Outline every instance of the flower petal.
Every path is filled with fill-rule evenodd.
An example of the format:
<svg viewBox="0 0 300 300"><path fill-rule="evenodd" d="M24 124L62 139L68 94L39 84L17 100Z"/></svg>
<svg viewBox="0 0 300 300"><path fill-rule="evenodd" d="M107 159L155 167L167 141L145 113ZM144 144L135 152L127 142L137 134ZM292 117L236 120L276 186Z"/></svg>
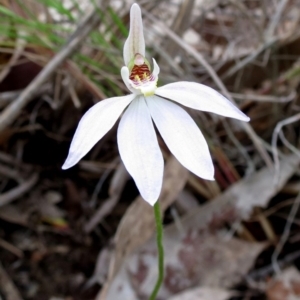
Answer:
<svg viewBox="0 0 300 300"><path fill-rule="evenodd" d="M139 5L135 3L131 6L130 15L130 25L129 34L127 39L124 45L123 52L123 56L126 67L129 63L134 57L138 52L140 54L144 57L145 57L145 44L143 30L143 25L142 21L141 12Z"/></svg>
<svg viewBox="0 0 300 300"><path fill-rule="evenodd" d="M153 58L152 57L153 63L153 70L152 75L156 78L158 78L158 74L160 73L160 69L155 59Z"/></svg>
<svg viewBox="0 0 300 300"><path fill-rule="evenodd" d="M182 165L198 176L210 180L214 180L214 168L206 141L201 132L189 114L177 105L169 101L156 96L146 98L147 103L152 117L162 137L170 150Z"/></svg>
<svg viewBox="0 0 300 300"><path fill-rule="evenodd" d="M137 89L136 89L132 86L132 82L129 77L129 72L130 74L128 67L124 66L121 69L121 76L123 80L124 83L128 89L130 91L135 94L141 94L141 91Z"/></svg>
<svg viewBox="0 0 300 300"><path fill-rule="evenodd" d="M142 196L149 204L154 205L158 198L161 190L163 175L163 158L158 143L151 117L144 99L144 97L140 96L132 102L122 117L118 129L118 145L121 158L123 161L126 168L135 181L136 184Z"/></svg>
<svg viewBox="0 0 300 300"><path fill-rule="evenodd" d="M172 100L177 102L185 106L195 109L215 113L227 117L238 119L244 121L248 121L251 119L243 113L232 103L226 98L222 95L213 89L205 85L197 83L191 82L184 82L179 82L168 84L164 86L157 89L155 94Z"/></svg>
<svg viewBox="0 0 300 300"><path fill-rule="evenodd" d="M110 98L102 101L96 104L89 109L84 115L80 121L77 128L72 141L67 159L61 169L67 169L75 165L112 127L128 104L137 96L133 95L129 95L127 96Z"/></svg>

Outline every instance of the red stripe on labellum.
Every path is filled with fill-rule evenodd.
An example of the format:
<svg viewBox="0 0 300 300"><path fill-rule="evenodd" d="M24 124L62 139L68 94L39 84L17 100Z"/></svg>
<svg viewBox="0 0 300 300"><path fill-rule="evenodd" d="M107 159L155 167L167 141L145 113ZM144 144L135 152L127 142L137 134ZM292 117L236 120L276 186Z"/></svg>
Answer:
<svg viewBox="0 0 300 300"><path fill-rule="evenodd" d="M150 71L148 66L145 63L141 65L134 65L134 66L131 71L131 73L129 77L131 80L136 81L136 77L138 77L141 81L146 79L146 78L150 76Z"/></svg>

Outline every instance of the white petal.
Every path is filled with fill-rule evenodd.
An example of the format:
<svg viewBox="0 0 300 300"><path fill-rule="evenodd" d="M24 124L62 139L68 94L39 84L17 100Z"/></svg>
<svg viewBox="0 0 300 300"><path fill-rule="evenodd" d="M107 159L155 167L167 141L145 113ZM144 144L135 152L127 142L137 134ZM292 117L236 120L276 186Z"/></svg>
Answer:
<svg viewBox="0 0 300 300"><path fill-rule="evenodd" d="M210 180L214 180L214 168L206 141L198 127L186 111L177 105L169 101L156 96L146 98L147 103L152 117L160 133L169 149L182 165L198 176Z"/></svg>
<svg viewBox="0 0 300 300"><path fill-rule="evenodd" d="M126 168L135 181L136 184L142 196L149 204L154 205L158 198L161 191L163 172L163 158L158 143L154 128L144 97L140 96L132 102L122 117L118 129L118 145L121 158L123 161Z"/></svg>
<svg viewBox="0 0 300 300"><path fill-rule="evenodd" d="M160 69L155 59L153 58L152 57L153 63L153 70L152 75L156 78L157 78L159 73L160 73Z"/></svg>
<svg viewBox="0 0 300 300"><path fill-rule="evenodd" d="M155 94L172 100L177 102L185 106L195 109L215 113L227 117L238 119L244 121L248 121L251 119L243 113L232 103L226 98L222 95L213 89L205 85L200 84L192 82L186 82L182 81L184 82L179 82L168 84L164 86L157 89Z"/></svg>
<svg viewBox="0 0 300 300"><path fill-rule="evenodd" d="M128 67L124 66L121 69L121 76L123 80L124 83L128 89L130 91L135 94L141 94L141 91L139 89L135 89L132 85L131 81L129 77L129 71Z"/></svg>
<svg viewBox="0 0 300 300"><path fill-rule="evenodd" d="M141 12L139 5L135 3L131 6L130 15L130 25L129 34L127 39L124 45L123 51L123 55L124 61L126 66L128 66L130 60L134 58L135 54L139 53L140 54L144 57L145 57L145 44L143 30L143 25L142 21Z"/></svg>
<svg viewBox="0 0 300 300"><path fill-rule="evenodd" d="M126 95L128 96L110 98L110 99L103 100L90 108L84 115L80 121L77 128L72 141L67 159L61 169L67 169L75 165L82 157L86 155L89 150L110 130L126 107L136 96L134 95Z"/></svg>

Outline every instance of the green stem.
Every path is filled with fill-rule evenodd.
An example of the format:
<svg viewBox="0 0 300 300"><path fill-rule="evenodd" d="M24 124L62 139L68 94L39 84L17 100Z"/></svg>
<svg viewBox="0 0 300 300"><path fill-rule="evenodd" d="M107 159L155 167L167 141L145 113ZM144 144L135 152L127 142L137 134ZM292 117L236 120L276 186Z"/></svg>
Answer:
<svg viewBox="0 0 300 300"><path fill-rule="evenodd" d="M156 235L158 255L158 278L156 284L150 297L149 300L155 300L159 290L163 282L164 274L164 258L163 237L163 228L162 219L159 202L158 200L154 205L154 209L156 228Z"/></svg>

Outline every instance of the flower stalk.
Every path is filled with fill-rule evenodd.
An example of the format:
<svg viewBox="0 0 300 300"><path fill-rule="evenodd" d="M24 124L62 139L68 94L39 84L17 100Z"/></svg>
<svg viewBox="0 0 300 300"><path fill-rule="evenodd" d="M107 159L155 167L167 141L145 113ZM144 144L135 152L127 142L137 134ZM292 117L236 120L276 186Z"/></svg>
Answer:
<svg viewBox="0 0 300 300"><path fill-rule="evenodd" d="M149 300L155 300L161 286L163 282L164 276L164 258L163 237L163 228L161 211L159 201L157 201L154 205L154 210L156 229L156 237L158 256L158 277L154 288L150 296Z"/></svg>

